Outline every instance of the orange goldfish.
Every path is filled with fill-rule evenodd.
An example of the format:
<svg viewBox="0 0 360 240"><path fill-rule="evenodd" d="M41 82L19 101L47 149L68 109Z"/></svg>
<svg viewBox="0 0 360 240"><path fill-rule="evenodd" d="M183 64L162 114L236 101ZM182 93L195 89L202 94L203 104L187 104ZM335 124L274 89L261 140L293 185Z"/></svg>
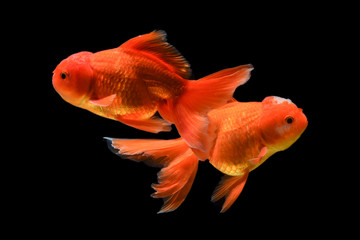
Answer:
<svg viewBox="0 0 360 240"><path fill-rule="evenodd" d="M226 69L195 81L188 80L191 74L190 66L175 48L165 41L166 34L162 31L155 31L150 33L133 38L116 48L93 53L89 52L81 52L71 55L60 63L53 72L52 82L55 89L64 100L77 107L83 108L103 117L116 120L133 127L150 132L170 131L171 122L175 124L180 134L191 147L204 150L204 146L197 139L206 135L206 124L192 128L194 119L205 118L206 113L212 109L224 105L232 96L236 88L244 83L249 79L252 68L251 64ZM163 118L153 116L158 111Z"/></svg>
<svg viewBox="0 0 360 240"><path fill-rule="evenodd" d="M171 140L162 140L118 139L106 138L112 151L118 155L138 162L142 161L153 166L163 167L158 175L158 184L151 185L156 191L152 196L156 198L164 198L164 204L159 213L176 210L185 199L193 183L197 170L199 160L208 160L215 168L225 174L212 196L213 202L225 197L221 212L228 210L242 192L250 171L255 169L276 152L285 150L297 140L307 127L307 119L302 110L289 100L275 96L265 98L262 102L238 102L234 101L211 111L207 114L208 123L206 139L200 139L211 143L208 152L202 152L197 149L191 149L182 138Z"/></svg>

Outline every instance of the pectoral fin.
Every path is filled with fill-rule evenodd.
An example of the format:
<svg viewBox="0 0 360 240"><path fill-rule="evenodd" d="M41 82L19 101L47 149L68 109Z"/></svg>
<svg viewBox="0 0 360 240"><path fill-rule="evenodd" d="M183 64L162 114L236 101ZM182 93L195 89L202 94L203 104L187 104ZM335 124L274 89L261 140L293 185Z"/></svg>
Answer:
<svg viewBox="0 0 360 240"><path fill-rule="evenodd" d="M249 159L248 161L251 166L254 166L260 163L262 158L266 155L267 151L267 147L263 147L260 152L259 155L255 158Z"/></svg>
<svg viewBox="0 0 360 240"><path fill-rule="evenodd" d="M100 99L94 100L90 100L89 102L95 105L103 107L106 107L112 104L112 103L116 97L116 94L111 94L113 95L110 95L106 97Z"/></svg>

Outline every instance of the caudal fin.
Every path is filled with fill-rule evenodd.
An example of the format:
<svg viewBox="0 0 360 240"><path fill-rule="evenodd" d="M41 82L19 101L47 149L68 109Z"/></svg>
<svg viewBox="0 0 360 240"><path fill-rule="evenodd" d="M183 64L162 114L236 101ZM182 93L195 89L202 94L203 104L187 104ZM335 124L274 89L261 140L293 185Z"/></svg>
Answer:
<svg viewBox="0 0 360 240"><path fill-rule="evenodd" d="M181 138L173 140L160 140L152 139L148 140L136 139L119 139L105 138L108 142L110 149L116 154L122 157L139 162L144 162L149 165L162 168L158 175L158 184L153 184L152 186L156 192L152 194L152 198L164 198L164 204L159 213L161 213L173 211L178 208L185 199L190 190L196 174L198 165L198 160L192 151Z"/></svg>
<svg viewBox="0 0 360 240"><path fill-rule="evenodd" d="M210 75L195 81L187 81L185 91L179 98L174 101L169 101L158 109L162 116L175 124L178 131L181 136L191 148L199 149L201 151L206 152L209 147L209 136L207 135L208 125L208 121L206 117L207 112L215 108L222 106L232 99L233 93L237 87L247 82L250 77L250 73L253 67L249 64L223 70Z"/></svg>

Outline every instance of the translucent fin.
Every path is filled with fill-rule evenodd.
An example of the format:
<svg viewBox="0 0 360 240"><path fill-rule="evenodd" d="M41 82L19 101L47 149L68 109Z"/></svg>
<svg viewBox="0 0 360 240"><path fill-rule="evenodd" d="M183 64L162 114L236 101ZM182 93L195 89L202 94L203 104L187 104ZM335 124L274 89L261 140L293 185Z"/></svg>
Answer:
<svg viewBox="0 0 360 240"><path fill-rule="evenodd" d="M178 208L185 199L190 190L195 177L197 172L198 165L198 161L196 157L189 148L184 154L176 158L166 167L161 170L158 175L159 184L153 184L152 186L156 192L151 197L158 198L164 198L164 205L158 213L161 213L173 211Z"/></svg>
<svg viewBox="0 0 360 240"><path fill-rule="evenodd" d="M221 106L232 100L233 93L237 87L247 82L250 77L250 73L253 67L249 64L227 69L226 69L203 78L196 81L187 81L184 94L174 101L168 101L166 106L160 106L159 111L162 116L166 119L170 119L175 124L178 131L191 148L198 149L203 152L207 152L209 149L209 140L207 135L208 125L208 120L206 116L207 112L213 109Z"/></svg>
<svg viewBox="0 0 360 240"><path fill-rule="evenodd" d="M267 151L267 147L263 147L260 152L258 156L255 158L254 158L247 160L250 165L252 168L256 167L256 165L260 164L261 161L264 156L266 155Z"/></svg>
<svg viewBox="0 0 360 240"><path fill-rule="evenodd" d="M164 64L173 72L186 79L187 79L191 76L191 72L190 65L173 46L166 42L166 32L159 30L161 31L156 31L133 38L123 44L118 48L125 49L133 49L144 53L156 58Z"/></svg>
<svg viewBox="0 0 360 240"><path fill-rule="evenodd" d="M152 117L148 119L127 119L123 117L119 116L116 119L125 124L138 129L149 132L156 133L163 131L171 131L171 123L163 119L156 117Z"/></svg>
<svg viewBox="0 0 360 240"><path fill-rule="evenodd" d="M211 201L215 202L221 199L221 198L225 198L225 202L223 204L221 212L222 213L228 210L238 197L242 191L248 177L249 172L247 171L243 174L245 175L237 176L230 176L226 175L222 177L222 179L212 195Z"/></svg>
<svg viewBox="0 0 360 240"><path fill-rule="evenodd" d="M116 154L124 158L130 159L139 162L144 162L152 166L163 167L158 174L158 184L153 184L152 186L156 192L151 195L155 198L164 198L164 204L159 213L161 213L173 211L178 208L185 199L190 190L196 174L198 165L198 160L194 154L184 141L181 138L173 140L159 140L153 139L149 140L133 139L119 139L105 138L108 142L110 149Z"/></svg>
<svg viewBox="0 0 360 240"><path fill-rule="evenodd" d="M106 107L112 104L112 103L116 97L116 94L112 94L112 95L105 97L101 99L94 100L90 100L89 102L95 105L103 107Z"/></svg>

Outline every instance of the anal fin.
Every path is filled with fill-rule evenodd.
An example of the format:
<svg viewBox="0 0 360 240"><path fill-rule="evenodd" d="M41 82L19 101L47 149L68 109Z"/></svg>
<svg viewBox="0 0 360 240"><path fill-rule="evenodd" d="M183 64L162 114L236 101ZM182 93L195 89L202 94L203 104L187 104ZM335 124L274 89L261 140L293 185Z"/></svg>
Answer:
<svg viewBox="0 0 360 240"><path fill-rule="evenodd" d="M163 119L157 117L153 117L148 119L128 119L121 116L118 116L116 119L121 122L132 127L145 131L149 132L156 133L163 131L171 131L171 123Z"/></svg>
<svg viewBox="0 0 360 240"><path fill-rule="evenodd" d="M222 213L228 210L236 200L242 191L244 187L249 174L248 170L243 175L239 176L230 176L226 175L222 177L222 179L217 187L214 192L211 199L212 202L215 202L221 199L221 198L225 198L225 202L223 204L221 212Z"/></svg>

